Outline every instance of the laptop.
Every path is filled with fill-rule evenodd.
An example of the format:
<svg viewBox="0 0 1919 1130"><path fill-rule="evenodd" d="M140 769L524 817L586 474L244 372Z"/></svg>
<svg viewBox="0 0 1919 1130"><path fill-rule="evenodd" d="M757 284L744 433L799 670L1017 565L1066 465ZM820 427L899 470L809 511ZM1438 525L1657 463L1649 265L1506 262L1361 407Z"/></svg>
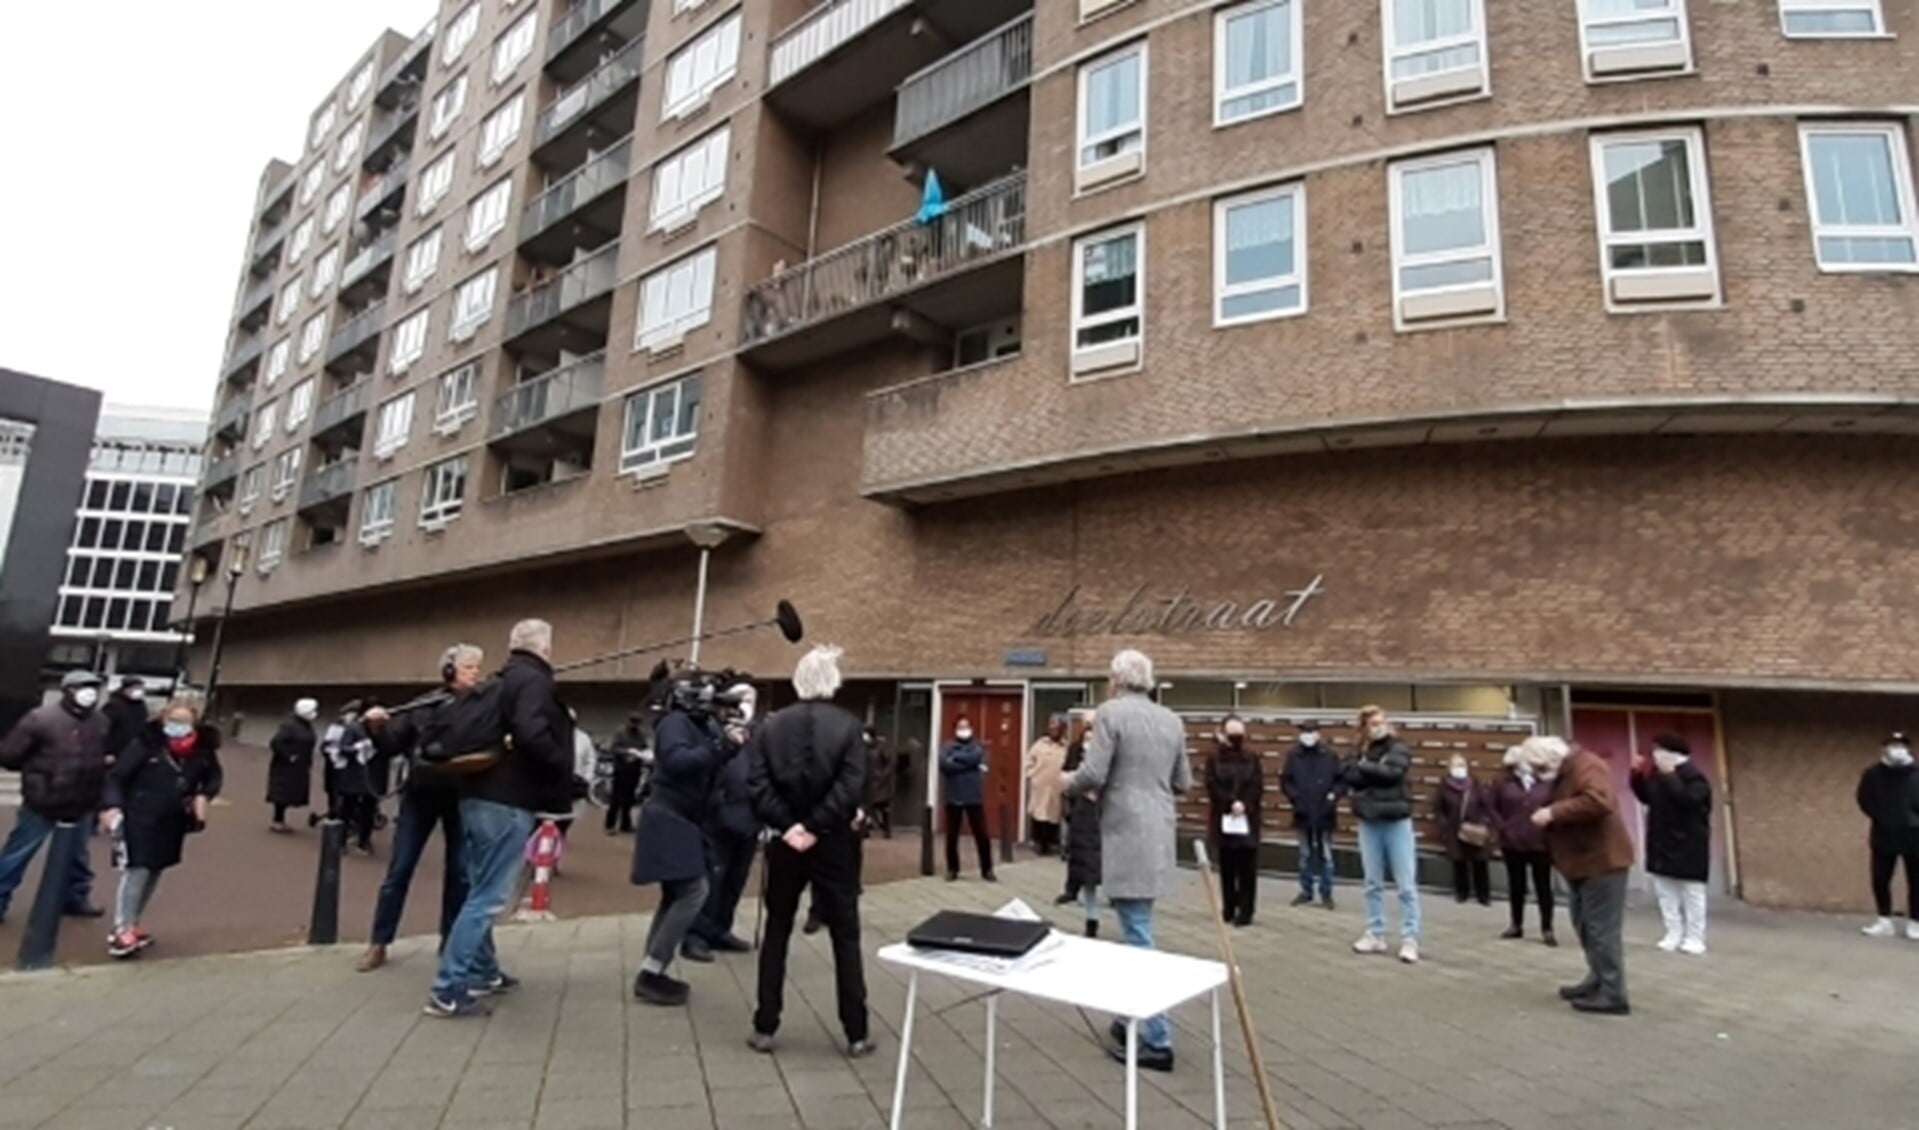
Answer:
<svg viewBox="0 0 1919 1130"><path fill-rule="evenodd" d="M1045 940L1052 930L1050 923L998 917L992 915L948 910L937 913L909 932L906 942L915 948L966 953L999 958L1018 958L1024 956Z"/></svg>

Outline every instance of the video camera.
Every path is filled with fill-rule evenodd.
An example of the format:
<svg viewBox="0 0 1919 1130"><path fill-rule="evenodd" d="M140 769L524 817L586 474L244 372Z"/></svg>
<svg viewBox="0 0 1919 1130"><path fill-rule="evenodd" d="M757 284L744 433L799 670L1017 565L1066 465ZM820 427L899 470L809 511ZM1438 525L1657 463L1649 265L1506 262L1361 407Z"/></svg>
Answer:
<svg viewBox="0 0 1919 1130"><path fill-rule="evenodd" d="M748 676L728 670L714 672L691 669L682 669L665 675L664 692L655 697L655 709L660 712L681 711L698 720L715 719L724 725L745 721L741 708L746 697L742 686L748 682Z"/></svg>

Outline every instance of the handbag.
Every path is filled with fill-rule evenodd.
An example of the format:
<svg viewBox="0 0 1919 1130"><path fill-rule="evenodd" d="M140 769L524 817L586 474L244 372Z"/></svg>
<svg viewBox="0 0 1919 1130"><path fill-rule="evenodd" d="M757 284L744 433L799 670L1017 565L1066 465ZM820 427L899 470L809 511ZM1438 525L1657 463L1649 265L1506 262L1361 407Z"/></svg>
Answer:
<svg viewBox="0 0 1919 1130"><path fill-rule="evenodd" d="M1486 848L1493 843L1494 833L1487 823L1474 820L1469 817L1473 804L1474 796L1469 793L1462 804L1462 817L1456 837L1460 842L1475 848Z"/></svg>

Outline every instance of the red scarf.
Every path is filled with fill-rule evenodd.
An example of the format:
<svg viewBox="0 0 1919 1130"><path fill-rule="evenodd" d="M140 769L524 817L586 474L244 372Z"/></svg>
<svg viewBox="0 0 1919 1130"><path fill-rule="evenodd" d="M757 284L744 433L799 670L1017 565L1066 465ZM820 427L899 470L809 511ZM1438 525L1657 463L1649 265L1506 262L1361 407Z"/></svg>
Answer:
<svg viewBox="0 0 1919 1130"><path fill-rule="evenodd" d="M166 745L171 754L176 758L180 758L192 754L197 746L197 733L178 738L166 738Z"/></svg>

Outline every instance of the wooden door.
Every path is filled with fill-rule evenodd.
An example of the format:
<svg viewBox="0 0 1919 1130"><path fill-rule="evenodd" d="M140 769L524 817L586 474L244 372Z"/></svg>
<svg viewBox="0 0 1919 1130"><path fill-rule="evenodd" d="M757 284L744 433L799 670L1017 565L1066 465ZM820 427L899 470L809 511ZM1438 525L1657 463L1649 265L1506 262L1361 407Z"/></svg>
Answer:
<svg viewBox="0 0 1919 1130"><path fill-rule="evenodd" d="M1644 812L1630 788L1631 763L1634 752L1650 753L1653 737L1666 732L1685 738L1691 750L1690 764L1702 771L1714 785L1714 806L1710 847L1715 889L1726 889L1725 820L1729 818L1722 775L1716 714L1712 710L1621 707L1581 707L1574 710L1574 738L1609 762L1622 813L1636 844L1641 845L1637 867L1643 867Z"/></svg>
<svg viewBox="0 0 1919 1130"><path fill-rule="evenodd" d="M987 772L983 784L987 822L996 840L1001 834L1000 820L1003 812L1017 835L1022 804L1022 764L1024 753L1024 692L1016 688L984 688L967 686L942 689L938 740L942 748L951 741L958 721L963 716L971 722L976 736L986 751Z"/></svg>

